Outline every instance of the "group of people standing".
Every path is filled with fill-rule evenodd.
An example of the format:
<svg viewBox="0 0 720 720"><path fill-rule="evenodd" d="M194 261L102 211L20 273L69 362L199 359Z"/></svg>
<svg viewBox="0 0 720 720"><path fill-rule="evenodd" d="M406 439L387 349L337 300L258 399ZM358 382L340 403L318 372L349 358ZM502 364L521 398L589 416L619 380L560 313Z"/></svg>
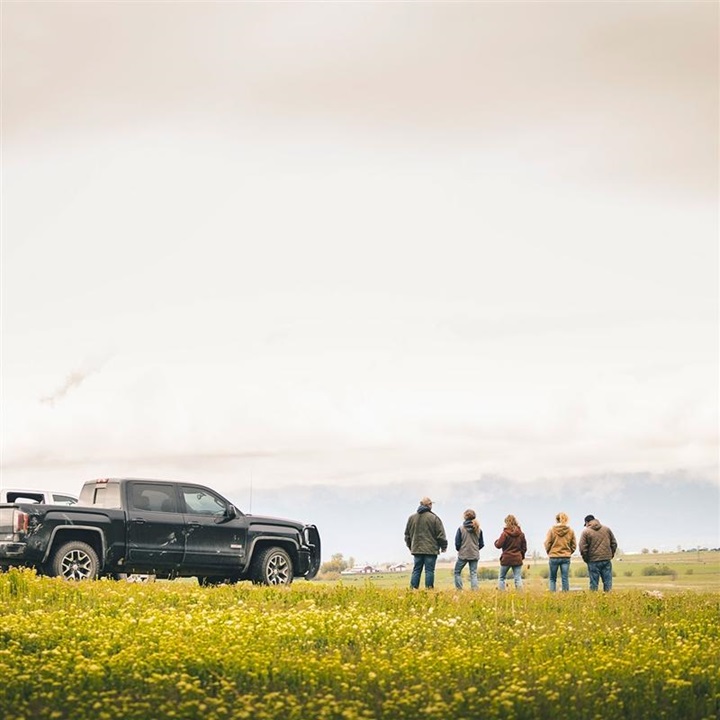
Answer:
<svg viewBox="0 0 720 720"><path fill-rule="evenodd" d="M562 512L556 515L556 523L548 530L544 543L549 560L549 589L554 593L557 589L557 577L560 573L562 591L569 591L569 573L571 557L577 548L588 567L589 590L597 591L601 580L606 593L612 588L612 560L617 549L617 542L611 529L602 525L592 514L585 517L583 530L578 544L566 513ZM405 530L405 541L414 559L410 588L419 589L421 574L425 572L425 588L433 589L437 555L447 550L448 542L442 521L432 510L433 501L428 497L423 497L416 512L408 518ZM454 582L456 589L463 590L462 572L467 564L469 568L470 586L473 591L478 588L478 566L480 550L485 546L483 533L474 510L468 509L463 512L463 521L455 535L457 558L454 570ZM501 551L498 590L504 590L507 576L511 572L516 590L523 589L522 571L527 548L526 538L515 516L507 515L502 533L493 543Z"/></svg>

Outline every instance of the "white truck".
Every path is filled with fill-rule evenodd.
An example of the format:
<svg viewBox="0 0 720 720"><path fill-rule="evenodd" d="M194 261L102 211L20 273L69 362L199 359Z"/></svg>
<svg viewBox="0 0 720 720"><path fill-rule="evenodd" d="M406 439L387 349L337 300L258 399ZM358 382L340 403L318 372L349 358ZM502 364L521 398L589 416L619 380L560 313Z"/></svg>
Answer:
<svg viewBox="0 0 720 720"><path fill-rule="evenodd" d="M78 503L78 497L69 493L47 490L25 489L8 489L0 488L0 503L32 503L52 505L74 505Z"/></svg>

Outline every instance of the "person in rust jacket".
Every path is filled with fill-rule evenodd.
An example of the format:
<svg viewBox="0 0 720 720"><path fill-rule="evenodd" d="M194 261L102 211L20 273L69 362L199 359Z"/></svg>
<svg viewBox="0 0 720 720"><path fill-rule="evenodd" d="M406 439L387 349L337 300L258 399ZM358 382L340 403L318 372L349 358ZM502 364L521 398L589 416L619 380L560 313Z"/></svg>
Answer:
<svg viewBox="0 0 720 720"><path fill-rule="evenodd" d="M448 544L443 524L439 517L432 512L432 501L427 497L423 497L416 512L408 518L405 530L405 542L414 559L414 564L409 585L413 589L418 589L423 568L425 572L425 589L432 589L434 585L435 567L438 554L447 550Z"/></svg>
<svg viewBox="0 0 720 720"><path fill-rule="evenodd" d="M498 590L505 590L505 581L508 571L512 570L516 590L522 590L522 568L527 548L526 538L514 515L509 515L504 519L505 526L501 535L494 543L495 547L502 550L500 561L501 566L498 583Z"/></svg>
<svg viewBox="0 0 720 720"><path fill-rule="evenodd" d="M566 513L561 512L556 515L556 524L551 527L546 536L544 544L549 560L549 590L555 593L558 570L560 570L562 587L562 591L569 592L569 578L570 558L576 548L576 540L574 531L568 526L569 519Z"/></svg>
<svg viewBox="0 0 720 720"><path fill-rule="evenodd" d="M585 520L585 528L581 535L579 543L579 551L583 559L587 563L589 575L589 589L597 592L600 578L603 584L603 589L606 593L612 589L612 560L617 549L617 544L614 534L610 528L601 524L593 515L586 515Z"/></svg>

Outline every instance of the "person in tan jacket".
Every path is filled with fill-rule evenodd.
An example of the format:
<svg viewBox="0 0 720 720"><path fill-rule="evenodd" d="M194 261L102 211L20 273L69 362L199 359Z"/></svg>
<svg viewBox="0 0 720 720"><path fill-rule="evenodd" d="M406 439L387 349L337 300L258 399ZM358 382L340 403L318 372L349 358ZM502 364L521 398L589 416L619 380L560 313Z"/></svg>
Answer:
<svg viewBox="0 0 720 720"><path fill-rule="evenodd" d="M556 524L551 527L546 536L544 544L549 560L549 588L551 592L556 592L557 575L559 569L561 576L561 584L563 593L569 591L569 577L570 559L576 548L576 540L574 531L568 525L569 519L567 513L561 512L556 515Z"/></svg>

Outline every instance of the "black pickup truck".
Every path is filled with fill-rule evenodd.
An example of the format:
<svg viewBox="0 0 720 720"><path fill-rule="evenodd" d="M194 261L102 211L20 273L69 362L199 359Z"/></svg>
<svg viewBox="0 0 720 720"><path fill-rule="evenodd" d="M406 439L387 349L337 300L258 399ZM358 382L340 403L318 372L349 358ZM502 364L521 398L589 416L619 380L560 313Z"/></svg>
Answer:
<svg viewBox="0 0 720 720"><path fill-rule="evenodd" d="M83 485L78 505L0 504L0 570L15 566L35 567L40 573L72 580L118 577L128 573L151 574L161 578L196 576L202 585L249 579L258 584L289 585L295 577L313 578L319 570L321 545L317 527L289 520L245 514L216 492L201 485L160 480L123 478L95 480Z"/></svg>

